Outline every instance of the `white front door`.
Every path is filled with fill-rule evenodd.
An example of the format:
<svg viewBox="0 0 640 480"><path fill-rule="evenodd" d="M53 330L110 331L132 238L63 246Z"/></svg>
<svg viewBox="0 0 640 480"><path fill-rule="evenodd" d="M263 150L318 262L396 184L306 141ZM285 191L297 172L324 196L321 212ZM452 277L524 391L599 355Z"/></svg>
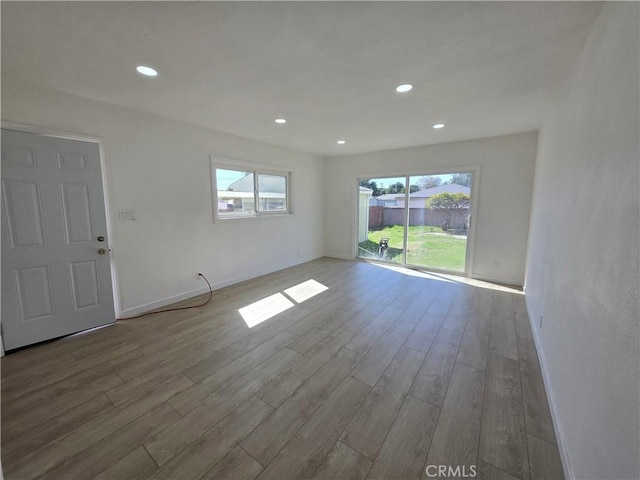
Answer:
<svg viewBox="0 0 640 480"><path fill-rule="evenodd" d="M96 143L57 138L2 129L2 251L1 316L4 346L8 350L73 333L115 321L114 307L99 147Z"/></svg>

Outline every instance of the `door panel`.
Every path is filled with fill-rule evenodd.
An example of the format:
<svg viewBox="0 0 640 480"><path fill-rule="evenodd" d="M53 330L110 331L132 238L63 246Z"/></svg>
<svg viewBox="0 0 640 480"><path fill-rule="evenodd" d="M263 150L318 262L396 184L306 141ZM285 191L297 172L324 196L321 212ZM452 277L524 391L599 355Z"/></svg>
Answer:
<svg viewBox="0 0 640 480"><path fill-rule="evenodd" d="M7 181L3 183L4 203L11 248L44 246L44 231L39 190L39 186L37 182Z"/></svg>
<svg viewBox="0 0 640 480"><path fill-rule="evenodd" d="M80 309L100 305L99 279L97 263L92 261L74 262L70 264L72 287L75 309Z"/></svg>
<svg viewBox="0 0 640 480"><path fill-rule="evenodd" d="M385 177L382 178L359 179L358 224L357 238L358 236L357 254L358 258L375 259L403 264L405 251L405 222L403 205L405 200L406 177Z"/></svg>
<svg viewBox="0 0 640 480"><path fill-rule="evenodd" d="M15 269L15 277L21 316L21 320L25 321L52 316L54 312L53 307L53 301L51 291L51 282L48 266L36 266L34 267Z"/></svg>
<svg viewBox="0 0 640 480"><path fill-rule="evenodd" d="M25 148L8 146L2 150L2 164L3 168L15 167L30 168L35 168L35 157L31 149Z"/></svg>
<svg viewBox="0 0 640 480"><path fill-rule="evenodd" d="M468 172L454 172L446 174L414 176L410 177L410 184L425 185L428 180L440 180L434 185L427 185L431 188L424 188L412 194L408 231L407 264L426 269L449 271L459 273L466 273L468 221L470 215L472 174ZM452 183L456 181L464 183Z"/></svg>
<svg viewBox="0 0 640 480"><path fill-rule="evenodd" d="M65 153L57 152L58 168L62 170L81 171L87 171L87 160L86 156L82 154L72 153Z"/></svg>
<svg viewBox="0 0 640 480"><path fill-rule="evenodd" d="M98 255L98 249L109 250L99 151L96 143L56 138L21 132L2 130L2 324L5 349L11 349L110 323L115 320L109 255ZM105 237L100 243L97 237Z"/></svg>
<svg viewBox="0 0 640 480"><path fill-rule="evenodd" d="M92 224L91 203L90 204L89 186L86 184L61 184L62 195L63 213L66 230L66 238L68 244L81 243L89 243L93 241L94 235Z"/></svg>

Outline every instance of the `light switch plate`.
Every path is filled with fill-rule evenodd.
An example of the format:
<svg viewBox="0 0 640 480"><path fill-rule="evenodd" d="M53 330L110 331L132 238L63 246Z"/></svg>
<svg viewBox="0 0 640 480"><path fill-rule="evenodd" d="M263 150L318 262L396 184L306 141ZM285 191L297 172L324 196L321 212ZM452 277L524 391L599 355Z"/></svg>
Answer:
<svg viewBox="0 0 640 480"><path fill-rule="evenodd" d="M119 220L136 220L136 213L134 209L130 209L126 210L118 210Z"/></svg>

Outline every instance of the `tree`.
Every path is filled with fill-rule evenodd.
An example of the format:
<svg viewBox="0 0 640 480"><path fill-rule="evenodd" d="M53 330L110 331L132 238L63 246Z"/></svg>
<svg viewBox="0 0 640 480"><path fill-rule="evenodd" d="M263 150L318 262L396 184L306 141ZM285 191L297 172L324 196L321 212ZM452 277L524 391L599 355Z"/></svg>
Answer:
<svg viewBox="0 0 640 480"><path fill-rule="evenodd" d="M456 193L444 192L439 194L433 195L426 200L426 207L430 209L443 210L453 210L465 208L468 208L470 204L470 196L463 193ZM447 211L445 219L441 225L442 231L447 231L450 229L451 217L451 212Z"/></svg>
<svg viewBox="0 0 640 480"><path fill-rule="evenodd" d="M455 209L468 208L470 204L470 196L463 193L455 193L443 192L429 197L426 202L426 207L432 209Z"/></svg>
<svg viewBox="0 0 640 480"><path fill-rule="evenodd" d="M389 194L405 193L405 189L404 184L400 182L397 182L392 184L386 189Z"/></svg>
<svg viewBox="0 0 640 480"><path fill-rule="evenodd" d="M425 189L436 187L441 185L442 183L442 178L438 176L423 176L425 177L421 177L418 181L419 186L424 190Z"/></svg>
<svg viewBox="0 0 640 480"><path fill-rule="evenodd" d="M452 184L456 184L464 186L471 187L472 179L472 173L455 173L447 183Z"/></svg>
<svg viewBox="0 0 640 480"><path fill-rule="evenodd" d="M372 180L368 179L362 179L359 183L360 186L368 188L372 190L372 196L375 197L379 196L383 194L384 194L384 190L382 190L378 187L376 182Z"/></svg>
<svg viewBox="0 0 640 480"><path fill-rule="evenodd" d="M417 185L410 185L410 193L412 193L416 192L420 190L420 187Z"/></svg>

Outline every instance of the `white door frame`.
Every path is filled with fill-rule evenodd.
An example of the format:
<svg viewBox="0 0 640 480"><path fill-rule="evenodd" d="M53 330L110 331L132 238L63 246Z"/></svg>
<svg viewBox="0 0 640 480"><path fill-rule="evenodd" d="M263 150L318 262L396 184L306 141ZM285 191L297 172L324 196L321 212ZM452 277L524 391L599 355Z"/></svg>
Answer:
<svg viewBox="0 0 640 480"><path fill-rule="evenodd" d="M404 173L397 175L382 173L375 173L356 175L353 180L355 200L354 204L356 208L352 209L352 225L351 246L352 252L351 259L357 259L358 200L357 202L359 179L365 178L381 178L408 177L420 175L437 175L461 172L466 173L472 173L471 200L470 210L471 220L465 257L465 272L456 272L434 268L426 269L413 265L407 265L403 259L402 267L430 271L475 278L474 270L478 208L478 202L481 168L477 165L470 166L438 166L418 169L406 169ZM408 217L408 208L405 208L405 217ZM407 232L405 227L405 244ZM406 251L403 256L406 260ZM407 202L407 195L404 200Z"/></svg>
<svg viewBox="0 0 640 480"><path fill-rule="evenodd" d="M73 133L35 126L5 121L0 121L1 128L5 129L51 137L88 142L98 144L100 159L104 200L105 202L105 211L107 234L111 248L110 257L110 264L114 306L116 320L121 317L119 285L116 266L117 247L110 214L111 208L109 197L108 178L103 145L104 138Z"/></svg>

